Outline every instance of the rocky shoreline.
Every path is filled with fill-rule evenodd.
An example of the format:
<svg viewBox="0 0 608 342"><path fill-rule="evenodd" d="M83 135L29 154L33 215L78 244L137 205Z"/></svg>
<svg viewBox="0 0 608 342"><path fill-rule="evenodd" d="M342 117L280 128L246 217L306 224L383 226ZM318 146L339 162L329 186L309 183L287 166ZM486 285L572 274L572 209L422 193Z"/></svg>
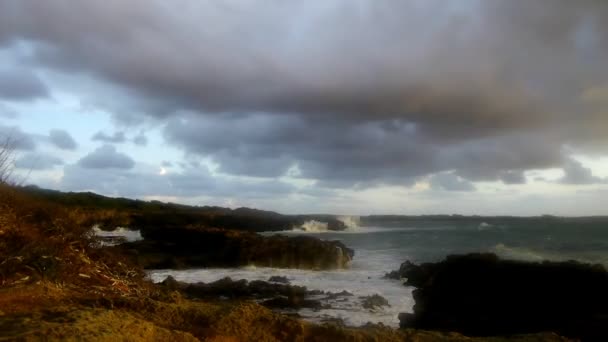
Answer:
<svg viewBox="0 0 608 342"><path fill-rule="evenodd" d="M142 267L182 267L260 265L279 267L296 267L314 270L346 267L355 253L338 241L329 242L307 237L263 236L248 232L195 227L144 229L142 233L144 240L111 247L102 247L91 233L91 221L99 216L59 204L34 198L16 189L0 185L0 288L0 341L60 341L69 340L102 341L409 341L568 341L552 332L535 332L527 335L511 334L495 337L470 337L438 325L435 332L408 327L395 329L379 324L367 324L360 327L347 327L339 322L315 324L268 309L321 308L332 298L347 297L349 293L312 292L307 289L286 283L286 279L279 277L263 282L222 280L213 284L188 285L169 280L163 285L152 284L146 277ZM414 314L423 322L435 309L426 298L437 293L421 291L417 297L421 299ZM410 277L413 285L423 288L429 284L443 284L423 276L444 269L425 265L420 270L420 278ZM361 306L372 308L389 304L380 296L358 297ZM450 265L449 269L463 277L462 272ZM417 268L403 267L406 272Z"/></svg>
<svg viewBox="0 0 608 342"><path fill-rule="evenodd" d="M289 237L281 235L265 236L250 232L208 228L176 228L172 229L148 229L142 230L143 240L125 243L108 248L114 252L129 255L137 264L147 269L172 269L218 267L259 266L282 268L293 268L317 270L337 269L346 268L354 256L354 251L339 241L324 241L317 238L305 236L293 236Z"/></svg>

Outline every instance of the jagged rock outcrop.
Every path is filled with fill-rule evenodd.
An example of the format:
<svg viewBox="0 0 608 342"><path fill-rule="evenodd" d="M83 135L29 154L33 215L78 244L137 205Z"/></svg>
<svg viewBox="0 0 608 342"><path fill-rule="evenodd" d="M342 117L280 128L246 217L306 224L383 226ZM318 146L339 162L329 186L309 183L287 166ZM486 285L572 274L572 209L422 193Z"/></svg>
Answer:
<svg viewBox="0 0 608 342"><path fill-rule="evenodd" d="M373 310L379 308L383 306L390 306L388 300L381 296L377 294L372 295L359 298L361 299L362 307L369 310Z"/></svg>
<svg viewBox="0 0 608 342"><path fill-rule="evenodd" d="M585 341L608 341L608 279L608 273L603 266L584 264L576 262L550 262L536 263L500 260L495 254L472 254L459 256L449 256L442 262L417 265L407 262L403 264L398 272L393 273L392 277L407 278L406 285L417 287L414 293L415 305L413 314L400 314L401 327L460 332L466 335L481 336L504 335L550 331L572 338L579 338Z"/></svg>
<svg viewBox="0 0 608 342"><path fill-rule="evenodd" d="M324 241L314 237L306 236L295 236L289 237L281 235L265 236L249 232L218 229L147 229L141 233L145 240L121 244L110 248L119 249L132 257L145 268L152 269L207 267L234 267L248 265L282 268L316 269L321 270L346 268L353 257L354 251L338 241Z"/></svg>

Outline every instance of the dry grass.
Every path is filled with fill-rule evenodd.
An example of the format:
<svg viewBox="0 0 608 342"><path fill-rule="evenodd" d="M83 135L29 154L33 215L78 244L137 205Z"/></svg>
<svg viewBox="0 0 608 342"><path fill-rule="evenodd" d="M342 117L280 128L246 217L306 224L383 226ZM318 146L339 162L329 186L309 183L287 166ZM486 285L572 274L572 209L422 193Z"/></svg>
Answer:
<svg viewBox="0 0 608 342"><path fill-rule="evenodd" d="M141 270L129 264L125 258L96 248L97 241L91 234L91 223L93 219L90 212L77 209L69 209L41 200L36 200L12 187L0 184L0 286L7 287L43 280L73 286L86 285L86 289L93 291L113 291L126 294L140 290L143 274Z"/></svg>

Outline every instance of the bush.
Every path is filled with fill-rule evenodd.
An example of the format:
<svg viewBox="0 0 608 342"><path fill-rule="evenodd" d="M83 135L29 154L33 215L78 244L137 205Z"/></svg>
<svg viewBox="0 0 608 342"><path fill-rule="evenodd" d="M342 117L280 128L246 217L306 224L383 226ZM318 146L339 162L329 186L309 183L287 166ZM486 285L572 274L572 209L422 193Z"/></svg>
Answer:
<svg viewBox="0 0 608 342"><path fill-rule="evenodd" d="M121 291L129 290L130 286L143 280L143 272L129 264L125 257L97 248L98 242L91 232L91 218L88 212L73 208L68 208L49 202L33 198L14 187L0 183L0 285L7 286L38 280L77 284L84 283L90 285L112 287Z"/></svg>

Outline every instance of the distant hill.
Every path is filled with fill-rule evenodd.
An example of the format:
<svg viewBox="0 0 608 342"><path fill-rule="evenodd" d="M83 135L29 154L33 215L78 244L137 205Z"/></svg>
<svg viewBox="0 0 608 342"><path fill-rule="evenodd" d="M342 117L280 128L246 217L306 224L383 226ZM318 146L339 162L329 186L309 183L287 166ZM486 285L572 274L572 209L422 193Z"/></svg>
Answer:
<svg viewBox="0 0 608 342"><path fill-rule="evenodd" d="M113 229L119 225L126 226L133 229L141 229L183 227L191 226L221 228L259 232L291 230L309 220L316 220L328 223L328 229L341 230L346 228L344 224L335 217L328 215L285 215L270 211L242 207L234 209L214 206L194 206L156 201L145 201L134 199L109 197L90 192L64 192L40 188L35 186L26 186L21 189L34 197L51 201L55 203L88 211L105 211L106 215L95 215L101 218L99 224L106 229Z"/></svg>

